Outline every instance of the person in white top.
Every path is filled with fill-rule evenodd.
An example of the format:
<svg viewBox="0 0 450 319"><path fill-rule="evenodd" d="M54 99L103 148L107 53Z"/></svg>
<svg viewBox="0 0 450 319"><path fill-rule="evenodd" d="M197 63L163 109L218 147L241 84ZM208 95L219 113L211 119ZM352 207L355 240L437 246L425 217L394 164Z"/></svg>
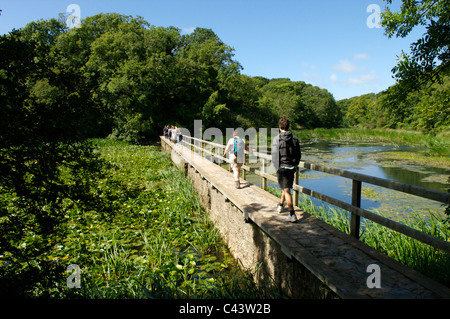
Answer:
<svg viewBox="0 0 450 319"><path fill-rule="evenodd" d="M233 133L233 138L229 139L227 145L223 154L223 157L226 157L227 153L230 153L230 157L231 165L233 172L235 183L236 188L240 189L240 171L242 166L245 161L245 154L244 150L249 151L248 145L246 144L245 140L239 137L237 129Z"/></svg>

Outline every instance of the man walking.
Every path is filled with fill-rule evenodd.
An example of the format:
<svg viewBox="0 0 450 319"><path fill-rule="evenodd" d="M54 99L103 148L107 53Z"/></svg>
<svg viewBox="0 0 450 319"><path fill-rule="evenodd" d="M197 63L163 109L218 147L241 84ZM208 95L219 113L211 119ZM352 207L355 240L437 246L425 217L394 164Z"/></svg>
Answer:
<svg viewBox="0 0 450 319"><path fill-rule="evenodd" d="M280 118L279 123L280 134L276 136L272 144L272 162L277 173L278 181L279 185L282 190L281 200L276 210L280 213L283 212L284 203L286 200L290 213L286 220L293 223L297 221L297 217L295 214L292 197L290 191L293 186L294 179L297 168L301 158L301 152L298 138L289 131L290 121L286 118Z"/></svg>

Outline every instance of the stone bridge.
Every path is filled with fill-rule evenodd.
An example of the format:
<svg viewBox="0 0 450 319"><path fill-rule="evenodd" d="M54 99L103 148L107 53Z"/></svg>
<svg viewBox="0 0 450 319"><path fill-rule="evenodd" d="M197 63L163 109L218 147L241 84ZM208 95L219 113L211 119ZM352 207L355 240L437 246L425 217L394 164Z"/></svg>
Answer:
<svg viewBox="0 0 450 319"><path fill-rule="evenodd" d="M161 147L170 153L174 163L185 170L187 178L190 178L211 218L233 255L245 268L253 271L256 280L272 280L287 295L293 298L389 299L409 299L414 298L427 299L450 298L450 289L401 264L364 244L357 239L336 229L297 207L296 211L299 221L295 223L288 223L284 220L286 215L277 213L276 208L279 199L259 187L244 181L239 189L235 188L232 174L226 170L187 148L161 137Z"/></svg>

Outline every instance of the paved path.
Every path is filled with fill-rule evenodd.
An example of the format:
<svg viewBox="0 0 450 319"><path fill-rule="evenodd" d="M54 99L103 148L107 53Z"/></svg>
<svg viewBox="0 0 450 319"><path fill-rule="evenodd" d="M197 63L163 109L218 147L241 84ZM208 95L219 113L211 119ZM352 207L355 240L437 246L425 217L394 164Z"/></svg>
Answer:
<svg viewBox="0 0 450 319"><path fill-rule="evenodd" d="M235 188L232 174L185 148L172 145L185 161L196 168L198 172L242 211L247 219L260 227L281 246L284 253L289 257L297 260L342 298L374 298L378 299L411 298L450 298L450 289L432 280L384 255L346 234L332 227L297 207L296 212L299 221L295 223L289 223L284 220L289 213L280 214L275 211L278 198L254 185L241 181L241 189ZM368 265L379 265L381 288L368 288L367 281L374 271L368 271Z"/></svg>

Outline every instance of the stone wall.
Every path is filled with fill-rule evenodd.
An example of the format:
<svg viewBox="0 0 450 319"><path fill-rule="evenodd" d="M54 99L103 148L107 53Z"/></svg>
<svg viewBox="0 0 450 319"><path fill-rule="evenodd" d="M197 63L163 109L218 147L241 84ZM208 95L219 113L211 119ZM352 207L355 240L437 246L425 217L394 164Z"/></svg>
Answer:
<svg viewBox="0 0 450 319"><path fill-rule="evenodd" d="M209 213L211 219L235 259L241 264L244 269L250 269L254 275L256 281L263 281L272 283L279 287L282 293L292 298L336 298L335 294L306 268L295 259L288 259L278 244L272 238L256 225L245 221L243 213L223 194L205 179L201 175L194 166L187 162L175 151L171 150L173 162L185 170L187 178L190 178L201 200L203 206ZM170 147L163 147L170 151Z"/></svg>

